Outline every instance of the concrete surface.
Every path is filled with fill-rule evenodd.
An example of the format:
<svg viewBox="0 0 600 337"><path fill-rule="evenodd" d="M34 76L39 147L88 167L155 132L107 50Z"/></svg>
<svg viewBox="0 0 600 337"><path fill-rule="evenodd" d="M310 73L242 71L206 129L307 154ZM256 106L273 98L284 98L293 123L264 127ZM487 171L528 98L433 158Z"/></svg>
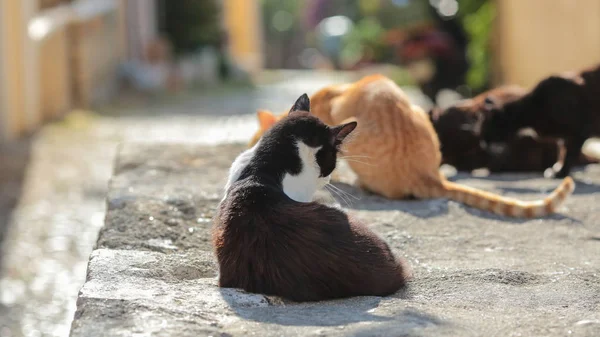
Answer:
<svg viewBox="0 0 600 337"><path fill-rule="evenodd" d="M77 294L85 279L87 263L104 220L107 183L111 175L116 148L119 143L128 141L157 142L163 141L214 144L247 141L255 131L257 125L255 108L262 108L283 111L303 92L311 93L327 84L349 81L361 74L353 73L290 71L271 71L258 78L255 88L230 86L198 89L174 94L151 96L127 96L110 106L100 108L96 112L76 111L45 126L33 135L17 142L0 144L0 337L45 337L68 336L75 308ZM423 95L413 88L406 90L416 102L425 102Z"/></svg>
<svg viewBox="0 0 600 337"><path fill-rule="evenodd" d="M298 304L276 298L216 287L216 268L210 245L211 218L220 199L228 165L244 147L239 145L204 146L189 144L127 143L120 149L108 195L106 219L89 262L86 281L79 295L71 336L320 336L600 336L600 165L591 165L575 174L577 185L575 192L558 214L543 219L515 220L492 215L441 199L421 201L392 201L364 193L351 185L352 175L341 169L341 182L335 185L353 196L339 202L366 222L390 243L391 247L408 260L414 271L414 279L406 290L389 297L363 297L316 303ZM525 199L535 199L554 188L559 182L540 178L536 175L501 175L478 178L459 175L453 178L466 184Z"/></svg>

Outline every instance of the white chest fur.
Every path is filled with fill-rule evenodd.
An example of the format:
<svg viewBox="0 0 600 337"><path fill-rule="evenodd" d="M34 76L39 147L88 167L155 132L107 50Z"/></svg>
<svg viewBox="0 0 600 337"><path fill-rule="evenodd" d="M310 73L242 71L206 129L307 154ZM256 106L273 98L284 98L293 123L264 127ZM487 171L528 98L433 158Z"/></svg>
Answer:
<svg viewBox="0 0 600 337"><path fill-rule="evenodd" d="M298 175L285 174L282 183L284 193L290 198L299 202L310 202L318 189L322 188L329 182L330 176L324 178L320 176L320 169L316 159L316 154L320 148L309 147L300 140L296 144L302 165L301 171ZM236 158L230 167L228 180L225 187L225 195L223 199L227 198L227 191L233 182L237 181L245 167L250 163L260 142L253 147L245 151Z"/></svg>
<svg viewBox="0 0 600 337"><path fill-rule="evenodd" d="M314 148L308 146L299 140L296 144L302 165L301 171L298 175L293 175L286 173L282 182L284 193L290 198L299 202L310 202L317 190L325 186L329 181L329 177L319 177L320 173L320 169L316 159L316 153L319 151L320 147Z"/></svg>

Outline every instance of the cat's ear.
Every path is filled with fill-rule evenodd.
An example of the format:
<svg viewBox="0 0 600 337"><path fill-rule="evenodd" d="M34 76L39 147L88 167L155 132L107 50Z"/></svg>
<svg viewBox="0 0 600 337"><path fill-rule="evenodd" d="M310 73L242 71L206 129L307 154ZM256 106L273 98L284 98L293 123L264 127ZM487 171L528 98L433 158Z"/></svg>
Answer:
<svg viewBox="0 0 600 337"><path fill-rule="evenodd" d="M310 100L307 94L306 93L304 94L298 98L290 110L290 114L293 112L297 111L301 111L310 112Z"/></svg>
<svg viewBox="0 0 600 337"><path fill-rule="evenodd" d="M260 129L263 130L267 130L277 122L277 119L275 115L269 111L265 110L258 110L257 112L257 116L259 123Z"/></svg>
<svg viewBox="0 0 600 337"><path fill-rule="evenodd" d="M355 129L357 125L357 121L354 121L344 124L331 128L332 138L333 143L334 145L338 145L342 143L345 138Z"/></svg>

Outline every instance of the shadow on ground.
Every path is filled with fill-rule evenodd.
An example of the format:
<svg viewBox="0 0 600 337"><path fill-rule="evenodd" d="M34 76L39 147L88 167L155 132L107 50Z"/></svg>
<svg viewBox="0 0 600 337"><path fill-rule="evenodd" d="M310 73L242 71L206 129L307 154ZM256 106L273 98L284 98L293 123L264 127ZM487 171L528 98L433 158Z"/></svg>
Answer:
<svg viewBox="0 0 600 337"><path fill-rule="evenodd" d="M360 210L381 211L397 210L423 219L442 216L448 213L448 209L447 200L442 199L420 200L413 199L401 200L391 200L373 193L365 191L360 188L350 184L336 181L330 184L341 190L340 194L333 193L332 195L340 205L344 206L350 209Z"/></svg>
<svg viewBox="0 0 600 337"><path fill-rule="evenodd" d="M7 252L4 244L6 239L13 216L13 213L21 197L26 176L27 168L30 162L31 154L32 137L5 143L0 143L0 277L1 279L5 256ZM18 319L18 314L0 302L0 333L10 326L13 326Z"/></svg>
<svg viewBox="0 0 600 337"><path fill-rule="evenodd" d="M350 184L336 181L331 183L337 188L339 193L333 193L332 195L338 203L350 209L376 211L384 211L395 210L412 215L419 218L425 219L443 216L449 213L448 204L450 200L442 198L423 200L412 199L396 200L391 200L373 193L368 192ZM498 215L462 204L459 205L468 213L483 218L496 220L508 223L520 224L539 219L532 219L512 218ZM516 187L497 185L495 187L503 193L501 194L509 193L532 194L540 194L540 189L521 187ZM600 192L600 186L576 180L576 187L574 194L591 194ZM580 224L580 220L572 217L563 215L559 213L555 213L540 219L562 220L567 219ZM509 176L499 177L495 176L490 180L494 181L517 182L522 181L519 177ZM462 176L451 179L458 182L462 179L472 179L472 176ZM476 179L488 180L486 177ZM532 177L531 179L539 179L539 177ZM541 195L540 198L546 197Z"/></svg>
<svg viewBox="0 0 600 337"><path fill-rule="evenodd" d="M222 295L224 299L240 318L263 323L301 327L333 327L338 326L342 329L347 325L357 323L365 324L366 329L356 329L349 335L354 336L374 336L372 323L376 323L377 332L383 335L388 335L402 332L402 336L410 336L417 335L414 331L426 328L442 328L448 324L439 318L424 312L412 308L403 309L391 314L379 315L375 312L383 298L379 297L357 297L346 299L326 301L322 302L298 303L277 299L278 303L263 307L257 307L249 308L241 307L229 296Z"/></svg>
<svg viewBox="0 0 600 337"><path fill-rule="evenodd" d="M576 186L575 190L573 192L574 195L592 194L600 192L600 186L595 184L582 181L578 179L574 179ZM501 184L496 187L504 192L516 193L525 194L539 193L539 189L518 187L503 187ZM559 183L560 183L560 180L553 180ZM518 179L513 180L518 182Z"/></svg>
<svg viewBox="0 0 600 337"><path fill-rule="evenodd" d="M0 270L2 270L2 266L4 251L2 243L4 242L12 218L13 212L20 198L23 191L23 186L28 165L30 161L32 138L28 138L3 144L0 143Z"/></svg>
<svg viewBox="0 0 600 337"><path fill-rule="evenodd" d="M368 321L373 322L391 321L394 318L388 317L384 317L372 314L368 311L378 307L381 301L382 297L357 297L349 299L320 302L297 303L277 298L273 299L271 305L263 307L255 307L247 308L241 307L232 297L228 296L226 288L220 288L223 298L238 316L249 320L266 323L272 323L289 326L336 326Z"/></svg>

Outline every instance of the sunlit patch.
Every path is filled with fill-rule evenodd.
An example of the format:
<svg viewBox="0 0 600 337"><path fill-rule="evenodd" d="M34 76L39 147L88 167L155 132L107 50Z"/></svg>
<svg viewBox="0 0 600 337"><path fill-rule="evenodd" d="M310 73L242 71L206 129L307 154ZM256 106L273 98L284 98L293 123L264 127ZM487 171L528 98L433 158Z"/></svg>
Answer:
<svg viewBox="0 0 600 337"><path fill-rule="evenodd" d="M321 21L319 25L319 31L325 36L342 36L348 33L352 27L352 21L348 17L344 16L332 16Z"/></svg>
<svg viewBox="0 0 600 337"><path fill-rule="evenodd" d="M458 11L459 7L458 1L456 0L430 0L431 5L432 5L437 8L438 13L443 16L448 17L452 17L456 15Z"/></svg>
<svg viewBox="0 0 600 337"><path fill-rule="evenodd" d="M28 28L28 33L29 37L33 40L42 40L50 31L51 26L50 22L47 18L38 18L34 19L29 23Z"/></svg>

